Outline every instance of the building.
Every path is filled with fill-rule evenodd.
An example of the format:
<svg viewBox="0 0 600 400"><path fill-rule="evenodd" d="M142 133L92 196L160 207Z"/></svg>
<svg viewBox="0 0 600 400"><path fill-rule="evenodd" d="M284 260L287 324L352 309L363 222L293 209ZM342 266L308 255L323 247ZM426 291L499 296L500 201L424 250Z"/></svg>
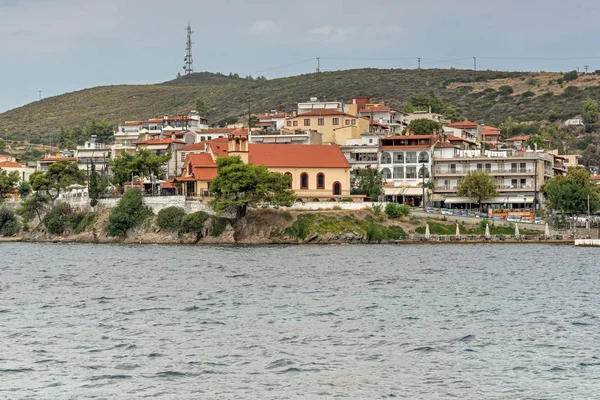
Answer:
<svg viewBox="0 0 600 400"><path fill-rule="evenodd" d="M311 129L303 130L299 129L295 130L283 129L280 131L258 131L252 132L249 136L249 140L251 144L258 144L262 143L267 144L294 144L315 145L319 145L323 143L323 134L315 130L309 130Z"/></svg>
<svg viewBox="0 0 600 400"><path fill-rule="evenodd" d="M53 156L51 155L47 155L42 159L38 160L37 163L36 171L40 171L44 172L48 171L49 166L56 162L62 161L73 162L77 162L77 158L67 152L68 153L60 153Z"/></svg>
<svg viewBox="0 0 600 400"><path fill-rule="evenodd" d="M470 171L485 171L491 174L497 185L498 196L484 201L483 208L494 209L520 209L532 212L536 195L538 204L542 204L541 186L558 173L566 172L561 160L550 154L539 151L519 151L505 150L501 151L481 150L472 151L440 146L434 149L433 197L434 205L442 207L459 208L468 208L472 201L467 197L458 197L456 193L460 182Z"/></svg>
<svg viewBox="0 0 600 400"><path fill-rule="evenodd" d="M109 167L109 161L111 157L111 146L96 142L96 137L92 136L89 141L86 141L83 146L77 146L74 155L77 161L80 170L89 170L91 163L95 164L95 168L98 172L103 171L107 171Z"/></svg>
<svg viewBox="0 0 600 400"><path fill-rule="evenodd" d="M384 194L387 201L399 202L416 206L422 205L427 191L423 189L424 183L428 183L431 178L433 148L441 139L440 135L412 135L410 136L389 136L381 139L379 149L379 170L384 183Z"/></svg>
<svg viewBox="0 0 600 400"><path fill-rule="evenodd" d="M315 111L322 111L326 110L331 111L345 112L346 110L344 104L340 101L318 101L318 98L312 97L309 102L299 103L298 102L296 114L303 114Z"/></svg>
<svg viewBox="0 0 600 400"><path fill-rule="evenodd" d="M351 114L335 110L323 109L300 114L286 119L286 123L285 128L289 130L304 129L316 130L323 135L323 143L328 143L341 145L346 144L347 139L359 139L363 133L369 132L369 121Z"/></svg>
<svg viewBox="0 0 600 400"><path fill-rule="evenodd" d="M403 129L402 119L404 114L389 107L379 104L368 104L362 109L358 111L358 116L365 117L373 122L386 127L391 134L395 133L400 134Z"/></svg>
<svg viewBox="0 0 600 400"><path fill-rule="evenodd" d="M13 157L2 157L0 160L0 170L3 170L10 174L11 172L18 171L21 181L29 181L29 177L36 171L36 169L28 166L24 163L17 162Z"/></svg>
<svg viewBox="0 0 600 400"><path fill-rule="evenodd" d="M230 134L226 140L219 139L208 142L205 154L188 154L181 174L175 181L181 183L184 194L189 197L198 197L203 198L210 197L210 183L217 175L216 159L221 156L232 155L237 155L245 162L249 162L255 165L264 165L272 172L277 172L292 176L291 188L295 191L299 200L306 201L319 201L338 200L345 197L350 197L350 165L338 147L330 145L322 145L300 146L288 144L249 144L248 139L248 132L244 129L238 129Z"/></svg>
<svg viewBox="0 0 600 400"><path fill-rule="evenodd" d="M402 119L402 123L404 127L408 126L413 120L420 119L426 119L438 122L442 124L449 124L451 121L441 114L433 113L430 111L416 111L412 113L404 113Z"/></svg>
<svg viewBox="0 0 600 400"><path fill-rule="evenodd" d="M177 153L178 150L186 146L187 143L182 140L176 139L174 134L170 137L164 138L163 136L156 139L150 139L141 141L135 143L137 151L143 150L147 150L154 155L162 155L167 153L171 153L171 158L166 166L166 175L165 180L172 179L176 177L181 167L181 161L178 160Z"/></svg>
<svg viewBox="0 0 600 400"><path fill-rule="evenodd" d="M479 140L481 144L486 146L491 149L496 149L502 145L503 141L503 137L499 128L484 125L480 130L479 135Z"/></svg>
<svg viewBox="0 0 600 400"><path fill-rule="evenodd" d="M269 112L265 112L265 114L257 116L257 120L255 125L259 131L278 131L285 127L285 119L290 116L285 113L276 110L272 110Z"/></svg>
<svg viewBox="0 0 600 400"><path fill-rule="evenodd" d="M228 134L237 129L235 128L212 128L202 131L196 132L196 136L195 143L212 140L214 139L227 137Z"/></svg>
<svg viewBox="0 0 600 400"><path fill-rule="evenodd" d="M371 133L367 133L362 135L361 139L352 139L347 141L346 145L339 146L342 152L351 166L351 174L350 178L351 182L351 187L354 189L356 182L357 171L365 168L368 166L377 170L378 168L378 161L379 141L382 136L381 134Z"/></svg>
<svg viewBox="0 0 600 400"><path fill-rule="evenodd" d="M522 136L518 136L506 139L504 141L506 147L510 147L519 150L523 147L530 137L526 135Z"/></svg>

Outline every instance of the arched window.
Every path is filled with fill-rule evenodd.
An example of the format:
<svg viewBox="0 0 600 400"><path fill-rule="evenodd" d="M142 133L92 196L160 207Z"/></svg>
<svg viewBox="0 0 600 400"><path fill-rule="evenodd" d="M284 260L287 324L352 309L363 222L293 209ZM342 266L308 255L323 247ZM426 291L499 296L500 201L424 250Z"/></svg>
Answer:
<svg viewBox="0 0 600 400"><path fill-rule="evenodd" d="M301 189L308 189L309 185L309 181L308 174L306 173L302 173L301 176Z"/></svg>
<svg viewBox="0 0 600 400"><path fill-rule="evenodd" d="M317 173L317 189L324 189L325 187L325 176L323 173L319 173L318 175Z"/></svg>
<svg viewBox="0 0 600 400"><path fill-rule="evenodd" d="M384 180L392 179L392 174L390 169L388 168L383 168L381 172L382 176Z"/></svg>
<svg viewBox="0 0 600 400"><path fill-rule="evenodd" d="M342 193L342 187L340 182L335 182L333 185L333 195L338 196L340 196Z"/></svg>
<svg viewBox="0 0 600 400"><path fill-rule="evenodd" d="M420 163L428 163L429 161L429 154L426 152L422 152L419 154L418 161Z"/></svg>
<svg viewBox="0 0 600 400"><path fill-rule="evenodd" d="M290 189L292 189L292 184L293 180L292 175L290 172L286 172L285 175L290 177L289 188Z"/></svg>
<svg viewBox="0 0 600 400"><path fill-rule="evenodd" d="M422 167L419 169L418 178L430 178L430 176L429 169L425 167Z"/></svg>
<svg viewBox="0 0 600 400"><path fill-rule="evenodd" d="M390 153L384 152L381 157L381 163L384 164L391 164L391 157Z"/></svg>

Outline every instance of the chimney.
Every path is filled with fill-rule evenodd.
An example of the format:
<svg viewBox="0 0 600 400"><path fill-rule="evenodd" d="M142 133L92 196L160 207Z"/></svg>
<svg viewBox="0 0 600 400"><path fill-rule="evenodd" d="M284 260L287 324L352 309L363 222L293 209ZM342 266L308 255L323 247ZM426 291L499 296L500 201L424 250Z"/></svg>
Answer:
<svg viewBox="0 0 600 400"><path fill-rule="evenodd" d="M294 109L292 112L292 117L296 117L297 115L297 109Z"/></svg>

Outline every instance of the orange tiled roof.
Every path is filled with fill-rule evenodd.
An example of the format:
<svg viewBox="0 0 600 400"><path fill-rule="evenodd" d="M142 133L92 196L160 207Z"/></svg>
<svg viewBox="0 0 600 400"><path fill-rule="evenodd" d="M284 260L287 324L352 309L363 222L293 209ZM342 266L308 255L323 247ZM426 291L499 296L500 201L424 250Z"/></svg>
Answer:
<svg viewBox="0 0 600 400"><path fill-rule="evenodd" d="M466 120L467 121L451 123L446 125L448 127L462 129L475 129L477 128L477 124Z"/></svg>
<svg viewBox="0 0 600 400"><path fill-rule="evenodd" d="M142 124L142 122L140 121L127 121L123 123L122 122L121 126L137 126Z"/></svg>
<svg viewBox="0 0 600 400"><path fill-rule="evenodd" d="M389 139L395 140L406 139L424 139L433 138L434 141L439 140L439 136L437 135L407 135L409 136L403 135L397 135L393 136L389 136L382 139L388 140Z"/></svg>
<svg viewBox="0 0 600 400"><path fill-rule="evenodd" d="M187 158L192 166L193 168L204 167L212 167L216 166L216 165L211 155L209 154L203 153L205 154L188 154Z"/></svg>
<svg viewBox="0 0 600 400"><path fill-rule="evenodd" d="M350 168L350 164L338 146L332 145L304 145L282 144L249 144L249 162L255 165L263 165L267 167L296 168Z"/></svg>
<svg viewBox="0 0 600 400"><path fill-rule="evenodd" d="M197 168L193 168L194 178L197 180L206 181L210 181L217 177L218 175L217 168L215 167L195 167Z"/></svg>
<svg viewBox="0 0 600 400"><path fill-rule="evenodd" d="M0 168L4 167L5 168L20 168L24 167L23 164L22 164L15 162L7 161L3 161L5 162L0 162Z"/></svg>
<svg viewBox="0 0 600 400"><path fill-rule="evenodd" d="M73 157L50 157L42 159L41 158L40 162L46 162L65 161L77 161L77 158Z"/></svg>
<svg viewBox="0 0 600 400"><path fill-rule="evenodd" d="M207 142L208 141L202 141L197 143L189 145L185 147L178 149L178 151L183 152L190 151L194 151L205 150Z"/></svg>
<svg viewBox="0 0 600 400"><path fill-rule="evenodd" d="M437 142L434 147L437 148L454 148L456 147L451 144L446 142Z"/></svg>
<svg viewBox="0 0 600 400"><path fill-rule="evenodd" d="M589 179L594 180L600 180L600 174L593 176Z"/></svg>
<svg viewBox="0 0 600 400"><path fill-rule="evenodd" d="M507 139L505 139L506 142L521 141L527 141L529 138L529 136L525 135L521 136L518 136Z"/></svg>
<svg viewBox="0 0 600 400"><path fill-rule="evenodd" d="M199 131L196 133L201 135L204 134L221 133L225 134L230 133L236 130L236 128L209 128L211 129L200 131Z"/></svg>
<svg viewBox="0 0 600 400"><path fill-rule="evenodd" d="M228 151L228 139L226 138L218 138L212 140L208 142L211 150L213 154L217 157L226 156Z"/></svg>

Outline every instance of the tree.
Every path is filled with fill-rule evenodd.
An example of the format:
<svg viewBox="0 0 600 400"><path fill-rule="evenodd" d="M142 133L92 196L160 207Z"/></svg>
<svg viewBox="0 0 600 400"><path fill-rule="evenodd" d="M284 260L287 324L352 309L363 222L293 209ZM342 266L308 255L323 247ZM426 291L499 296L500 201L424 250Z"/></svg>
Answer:
<svg viewBox="0 0 600 400"><path fill-rule="evenodd" d="M462 181L458 184L457 195L463 197L467 197L475 201L475 203L480 205L482 201L498 195L496 183L490 174L485 171L470 171Z"/></svg>
<svg viewBox="0 0 600 400"><path fill-rule="evenodd" d="M98 203L99 195L105 192L107 188L106 182L100 175L96 170L95 165L92 159L91 163L89 176L88 181L88 194L90 198L90 206L95 207Z"/></svg>
<svg viewBox="0 0 600 400"><path fill-rule="evenodd" d="M0 236L13 236L18 234L20 230L19 225L17 219L13 210L5 207L0 207Z"/></svg>
<svg viewBox="0 0 600 400"><path fill-rule="evenodd" d="M456 109L450 106L447 106L444 111L444 115L446 118L451 120L451 122L456 122L460 121L460 118L457 113Z"/></svg>
<svg viewBox="0 0 600 400"><path fill-rule="evenodd" d="M127 191L118 204L112 211L106 227L107 233L111 236L125 236L128 230L139 225L148 217L153 213L148 207L143 205L143 200L141 191L137 188L132 189Z"/></svg>
<svg viewBox="0 0 600 400"><path fill-rule="evenodd" d="M26 223L32 220L37 216L39 222L43 221L41 216L46 210L50 201L50 196L36 192L33 193L33 194L23 201L21 203L20 208L16 211L23 219L25 223Z"/></svg>
<svg viewBox="0 0 600 400"><path fill-rule="evenodd" d="M537 135L531 135L527 141L525 141L525 147L530 147L531 149L535 149L537 145L537 149L541 149L545 148L546 143L544 137L540 135L536 134Z"/></svg>
<svg viewBox="0 0 600 400"><path fill-rule="evenodd" d="M34 191L39 192L44 192L51 197L51 191L55 191L55 195L57 198L61 191L74 184L79 184L81 185L85 183L85 172L79 169L77 162L69 162L65 160L58 161L50 165L47 172L35 171L30 178L30 183Z"/></svg>
<svg viewBox="0 0 600 400"><path fill-rule="evenodd" d="M204 101L202 98L197 98L195 108L196 106L196 111L202 116L206 116L208 110Z"/></svg>
<svg viewBox="0 0 600 400"><path fill-rule="evenodd" d="M591 125L595 124L598 120L599 113L598 108L598 103L594 100L589 97L585 101L582 106L582 110L581 112L583 121L587 125Z"/></svg>
<svg viewBox="0 0 600 400"><path fill-rule="evenodd" d="M19 171L13 171L9 173L5 170L0 169L0 202L5 196L5 195L10 193L15 190L20 179Z"/></svg>
<svg viewBox="0 0 600 400"><path fill-rule="evenodd" d="M132 175L137 176L141 178L145 177L149 177L153 174L156 178L165 175L165 166L171 158L171 153L166 153L162 155L153 155L147 150L140 150L137 154L133 155L126 153L109 161L110 168L113 174L112 180L113 184L119 185L123 192L125 182L131 180Z"/></svg>
<svg viewBox="0 0 600 400"><path fill-rule="evenodd" d="M417 111L428 111L431 106L431 112L438 113L444 113L444 104L440 99L435 96L434 90L430 90L427 94L423 93L419 93L412 95L409 101L410 105L412 105L413 109Z"/></svg>
<svg viewBox="0 0 600 400"><path fill-rule="evenodd" d="M441 132L443 128L441 123L428 119L422 118L420 119L416 119L411 121L407 127L407 131L411 132L417 135L430 135L439 132Z"/></svg>
<svg viewBox="0 0 600 400"><path fill-rule="evenodd" d="M502 95L505 96L512 94L514 91L512 87L512 86L507 85L503 85L498 88L498 92Z"/></svg>
<svg viewBox="0 0 600 400"><path fill-rule="evenodd" d="M85 134L84 136L85 140L89 140L92 136L96 136L96 140L98 143L109 144L113 142L114 135L114 131L113 127L110 123L103 119L104 120L91 119L93 120L88 121L85 127Z"/></svg>
<svg viewBox="0 0 600 400"><path fill-rule="evenodd" d="M587 214L588 210L588 198L590 214L600 209L600 195L596 186L590 179L589 172L583 168L570 168L565 176L559 175L552 178L542 186L542 191L547 200L548 206L553 210L562 212L564 214L570 214L574 217L579 214Z"/></svg>
<svg viewBox="0 0 600 400"><path fill-rule="evenodd" d="M572 81L577 79L579 74L577 74L579 73L575 70L568 72L563 75L563 80L567 82Z"/></svg>
<svg viewBox="0 0 600 400"><path fill-rule="evenodd" d="M360 169L356 171L356 184L358 192L367 196L372 199L376 199L382 192L382 180L381 176L376 169L372 168L368 164L365 169Z"/></svg>
<svg viewBox="0 0 600 400"><path fill-rule="evenodd" d="M555 111L551 109L547 111L547 120L551 122L555 122L556 121L560 118L558 113Z"/></svg>
<svg viewBox="0 0 600 400"><path fill-rule="evenodd" d="M210 204L217 211L222 211L230 207L235 207L238 220L245 216L248 207L260 205L285 206L291 206L296 198L295 193L288 188L291 183L291 177L280 173L271 172L264 166L255 166L251 164L244 164L239 156L221 157L217 159L217 166L218 176L212 180L210 190L214 197Z"/></svg>

